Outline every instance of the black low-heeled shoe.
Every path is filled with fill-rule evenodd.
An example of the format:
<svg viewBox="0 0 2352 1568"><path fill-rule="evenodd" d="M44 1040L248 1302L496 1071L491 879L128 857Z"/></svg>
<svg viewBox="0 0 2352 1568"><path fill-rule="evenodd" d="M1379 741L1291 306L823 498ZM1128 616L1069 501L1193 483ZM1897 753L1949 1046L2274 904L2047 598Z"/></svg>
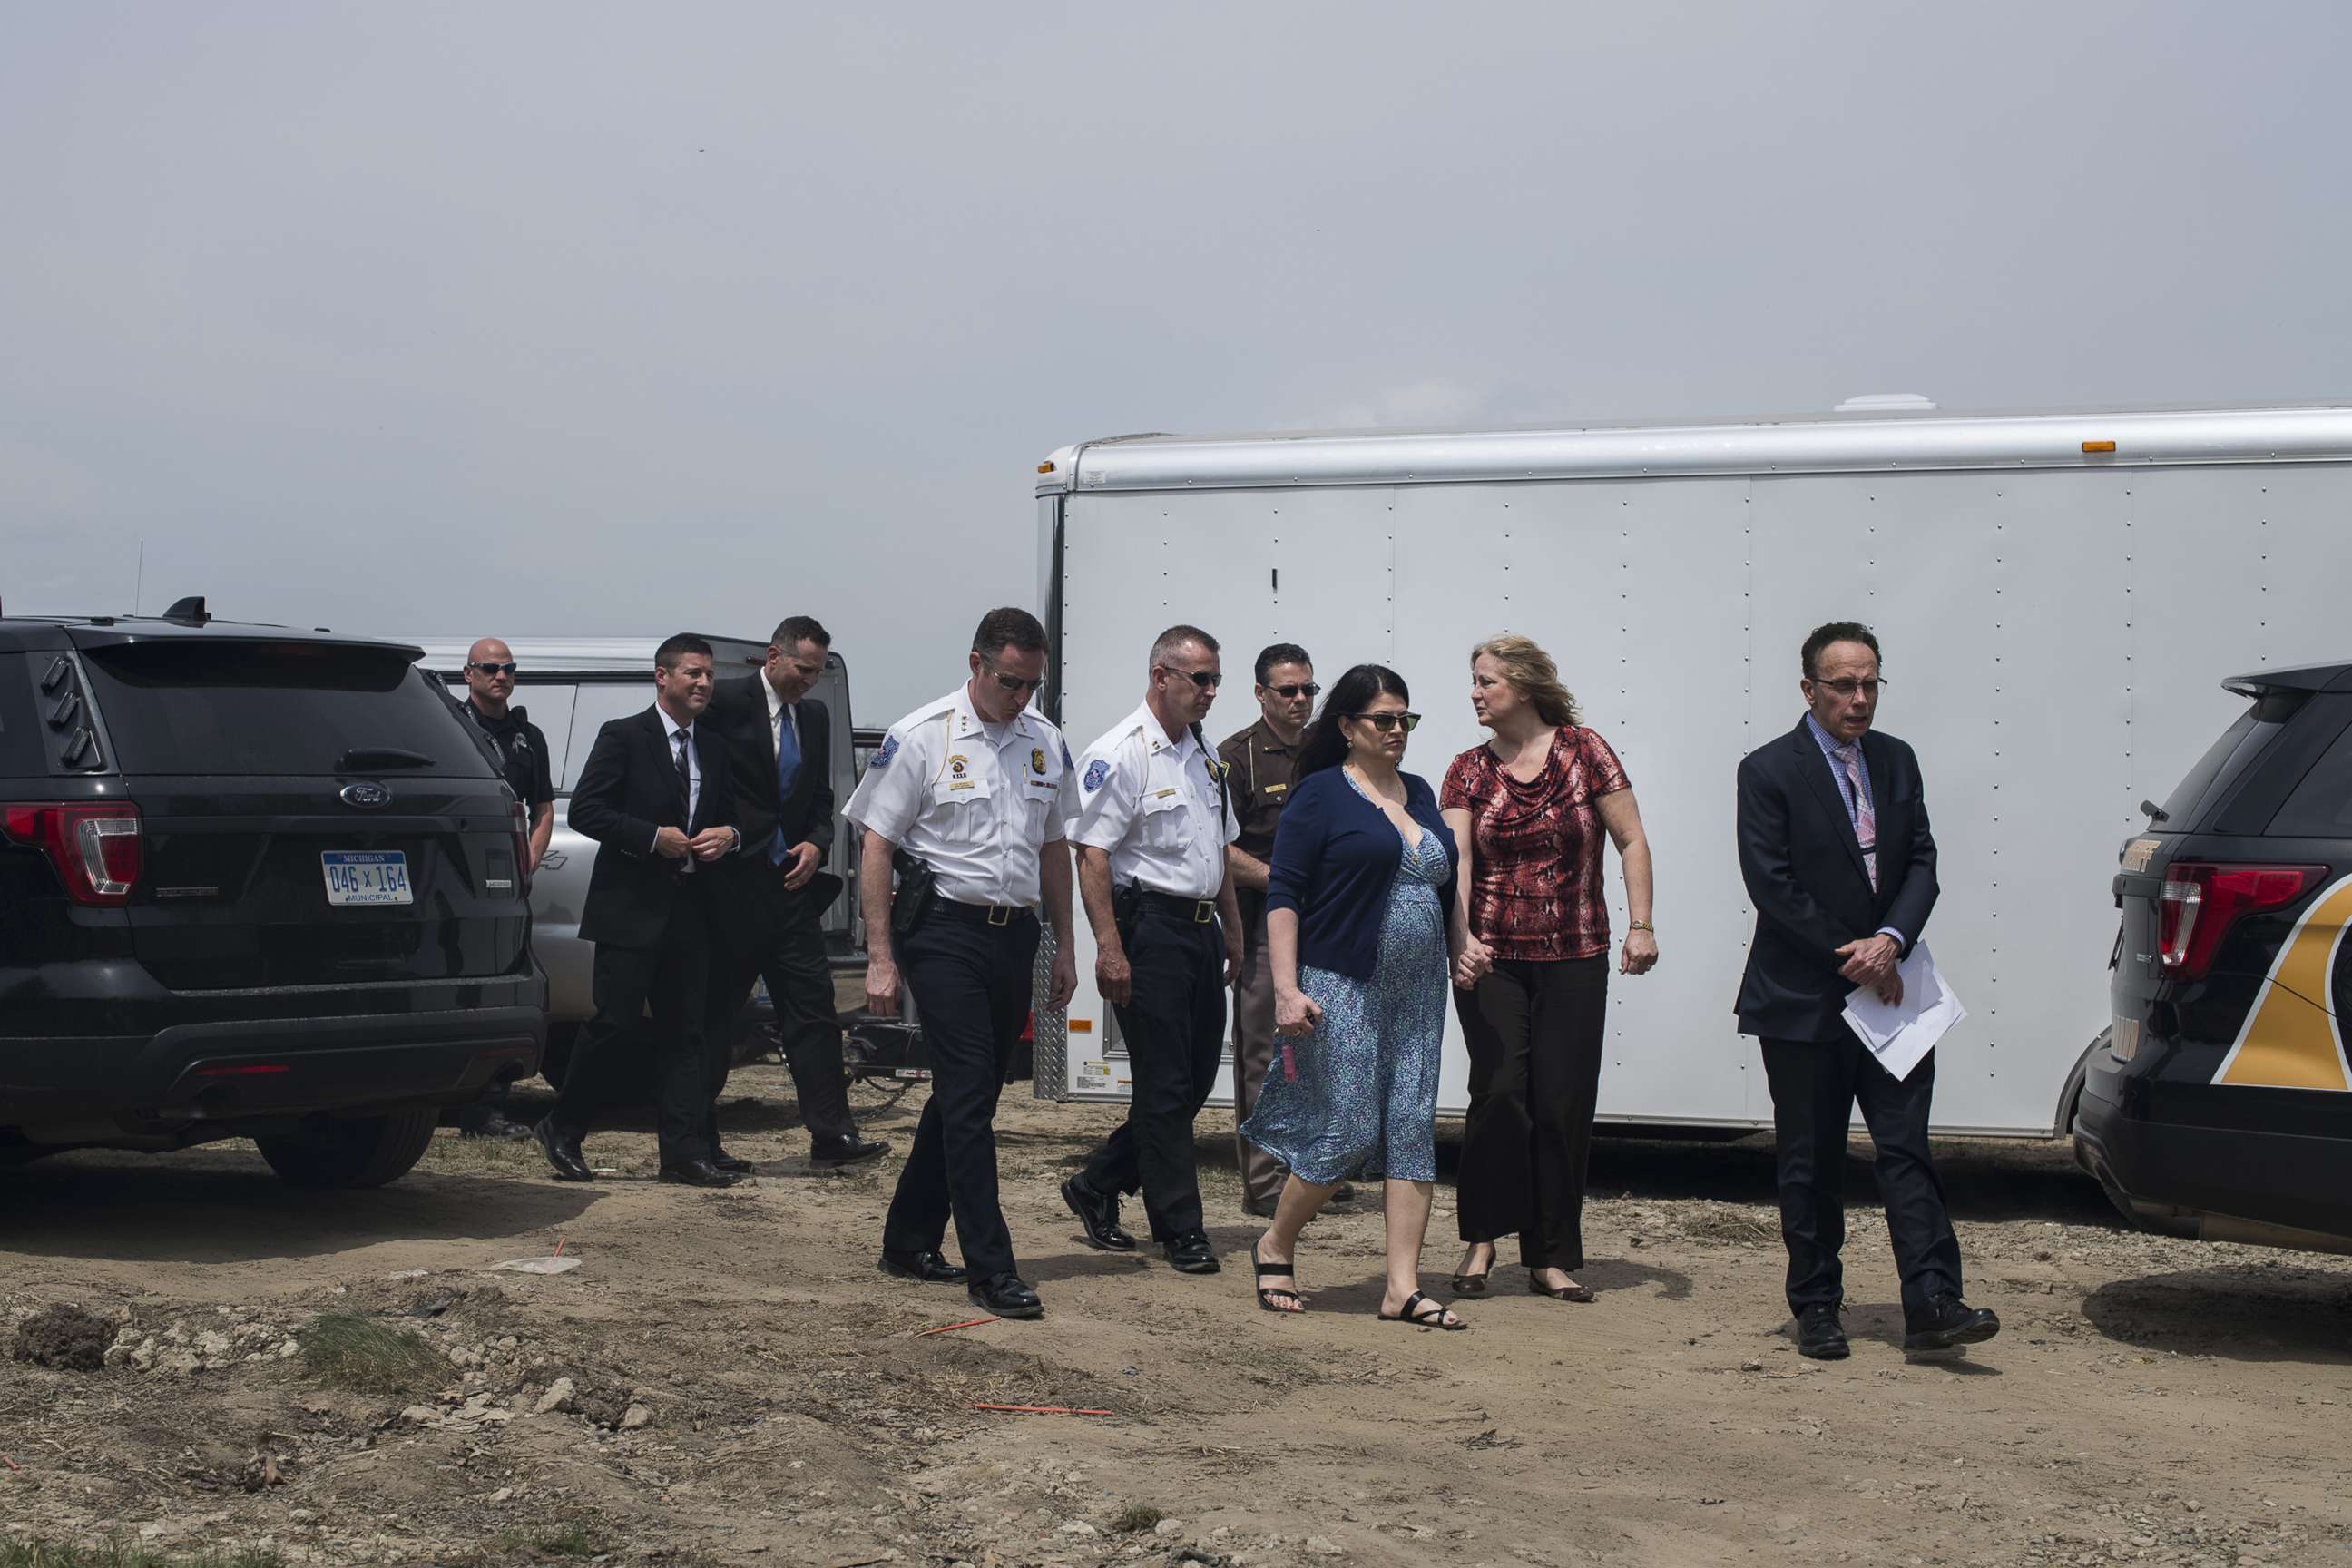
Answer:
<svg viewBox="0 0 2352 1568"><path fill-rule="evenodd" d="M1595 1299L1595 1292L1589 1287L1577 1282L1562 1287L1552 1287L1542 1282L1538 1270L1529 1269L1528 1278L1530 1292L1560 1301L1582 1303L1591 1303Z"/></svg>

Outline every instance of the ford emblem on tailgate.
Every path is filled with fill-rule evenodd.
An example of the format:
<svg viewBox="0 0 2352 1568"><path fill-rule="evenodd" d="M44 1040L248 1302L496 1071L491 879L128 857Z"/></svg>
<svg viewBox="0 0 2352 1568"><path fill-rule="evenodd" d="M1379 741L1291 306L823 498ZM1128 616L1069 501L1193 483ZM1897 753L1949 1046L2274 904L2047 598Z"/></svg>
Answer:
<svg viewBox="0 0 2352 1568"><path fill-rule="evenodd" d="M362 781L344 786L340 793L342 800L348 805L355 807L369 808L383 806L392 801L392 793L384 784L373 781Z"/></svg>

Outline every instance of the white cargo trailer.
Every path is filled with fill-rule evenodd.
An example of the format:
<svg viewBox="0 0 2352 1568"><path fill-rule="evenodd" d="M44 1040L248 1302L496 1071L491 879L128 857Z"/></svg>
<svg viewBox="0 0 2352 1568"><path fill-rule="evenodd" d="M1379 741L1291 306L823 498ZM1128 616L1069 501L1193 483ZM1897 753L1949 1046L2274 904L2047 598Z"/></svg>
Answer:
<svg viewBox="0 0 2352 1568"><path fill-rule="evenodd" d="M2228 720L2222 677L2265 666L2343 658L2352 647L2352 406L1965 416L1932 415L1479 432L1125 437L1063 447L1037 470L1040 593L1055 643L1047 702L1077 747L1139 701L1150 639L1167 623L1195 622L1221 638L1229 682L1206 728L1214 742L1255 719L1248 672L1257 648L1277 639L1306 646L1326 687L1349 664L1372 659L1400 670L1425 719L1406 763L1436 783L1453 754L1484 739L1468 705L1468 648L1506 629L1540 641L1629 771L1654 851L1661 963L1647 978L1612 977L1601 1117L1621 1123L1766 1126L1770 1106L1755 1044L1736 1034L1731 1005L1753 921L1735 860L1736 761L1798 721L1798 645L1814 624L1851 617L1875 626L1886 647L1880 723L1917 748L1942 860L1930 943L1971 1016L1937 1048L1939 1132L2049 1135L2070 1124L2077 1062L2105 1023L2116 850ZM1038 1092L1055 1099L1123 1100L1128 1071L1115 1020L1095 992L1082 918L1078 994L1066 1018L1038 1017ZM1439 1109L1456 1115L1466 1106L1467 1058L1450 1029ZM1612 853L1606 870L1613 931L1623 931L1622 882Z"/></svg>

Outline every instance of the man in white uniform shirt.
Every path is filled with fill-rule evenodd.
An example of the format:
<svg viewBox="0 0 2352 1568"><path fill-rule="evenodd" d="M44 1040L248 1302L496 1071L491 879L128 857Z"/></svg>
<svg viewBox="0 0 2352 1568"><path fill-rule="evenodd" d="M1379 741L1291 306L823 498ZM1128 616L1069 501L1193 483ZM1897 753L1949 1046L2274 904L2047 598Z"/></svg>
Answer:
<svg viewBox="0 0 2352 1568"><path fill-rule="evenodd" d="M1205 1231L1193 1158L1193 1122L1213 1088L1223 1045L1225 993L1243 962L1243 931L1224 849L1239 834L1223 763L1202 740L1201 726L1223 680L1216 639L1196 626L1180 625L1163 632L1152 647L1144 702L1086 751L1072 838L1078 846L1080 889L1097 943L1097 983L1114 1010L1131 1060L1132 1089L1129 1116L1061 1190L1093 1245L1108 1250L1132 1250L1136 1241L1118 1224L1119 1196L1141 1191L1151 1237L1180 1272L1215 1273L1220 1266Z"/></svg>
<svg viewBox="0 0 2352 1568"><path fill-rule="evenodd" d="M1021 1279L1000 1203L992 1121L1001 1084L1030 1010L1040 901L1056 939L1048 1007L1065 1006L1073 992L1071 865L1065 845L1065 821L1077 810L1069 752L1056 727L1026 706L1041 684L1047 647L1044 627L1027 611L1002 607L984 616L973 637L967 683L893 725L845 812L865 833L859 887L867 936L867 1003L877 1016L897 1016L902 974L916 997L933 1073L931 1090L886 1220L879 1266L887 1275L929 1282L966 1282L973 1303L1003 1318L1038 1318L1044 1311L1037 1294ZM964 1267L950 1266L939 1250L952 1215ZM902 849L915 863L894 890L892 855Z"/></svg>

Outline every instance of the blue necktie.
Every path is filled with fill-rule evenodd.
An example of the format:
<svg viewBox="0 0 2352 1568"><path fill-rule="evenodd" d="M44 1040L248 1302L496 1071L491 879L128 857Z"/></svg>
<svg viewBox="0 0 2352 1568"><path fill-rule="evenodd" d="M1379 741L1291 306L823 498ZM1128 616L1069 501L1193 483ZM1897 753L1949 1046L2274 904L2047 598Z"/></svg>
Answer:
<svg viewBox="0 0 2352 1568"><path fill-rule="evenodd" d="M800 767L800 752L791 709L788 705L781 711L778 725L777 764L777 797L780 813L788 801ZM771 865L781 865L791 852L784 829L780 822L771 854Z"/></svg>

